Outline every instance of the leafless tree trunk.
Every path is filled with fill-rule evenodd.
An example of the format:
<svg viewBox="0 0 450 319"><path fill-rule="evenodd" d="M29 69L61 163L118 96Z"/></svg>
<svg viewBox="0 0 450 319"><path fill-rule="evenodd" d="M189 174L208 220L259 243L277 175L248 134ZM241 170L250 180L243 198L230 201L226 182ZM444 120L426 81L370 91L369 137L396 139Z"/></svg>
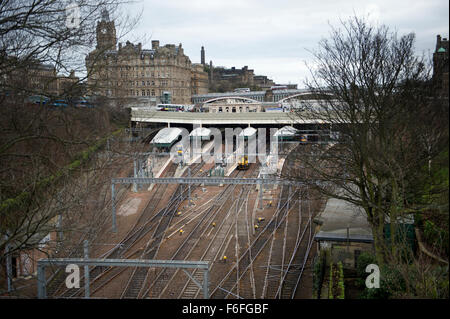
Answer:
<svg viewBox="0 0 450 319"><path fill-rule="evenodd" d="M306 169L299 169L297 177L304 178L302 171L307 171L311 174L307 181L324 194L350 202L363 208L372 227L378 262L382 264L387 254L397 255L396 245L386 245L384 234L385 222L390 219L391 233L395 235L398 218L421 209L415 205L422 189L417 188L418 180L423 180L423 166L441 151L448 141L448 134L443 131L445 123L436 130L437 117L427 114L433 107L430 79L431 63L424 58L416 57L414 53L414 33L398 37L385 26L375 27L356 17L342 23L341 28L332 28L330 39L321 40L318 51L312 52L316 60L311 68L312 80L306 84L319 101L319 106L305 103L295 114L296 119L312 119L329 123L331 130L339 132L337 143L325 145L315 145L298 156L298 164Z"/></svg>
<svg viewBox="0 0 450 319"><path fill-rule="evenodd" d="M10 244L10 254L21 250L38 248L40 240L49 232L61 230L56 221L61 214L69 221L79 213L81 220L90 221L82 214L90 211L87 201L92 200L99 187L95 182L107 183L105 171L118 163L114 162L96 162L95 156L104 146L106 139L122 123L111 123L112 111L100 103L93 109L80 109L72 108L56 110L29 102L29 97L34 95L65 99L83 95L86 90L85 56L94 44L96 33L96 23L105 9L116 18L116 26L123 35L133 28L138 20L122 15L124 5L131 1L119 0L82 0L78 1L62 0L7 0L0 2L0 214L0 264L4 263L6 245ZM63 89L54 86L59 74L67 75L72 70L82 75ZM88 187L79 183L85 169L91 169L92 182ZM77 226L64 222L66 229L79 231L87 224L81 223ZM101 200L97 204L106 205Z"/></svg>

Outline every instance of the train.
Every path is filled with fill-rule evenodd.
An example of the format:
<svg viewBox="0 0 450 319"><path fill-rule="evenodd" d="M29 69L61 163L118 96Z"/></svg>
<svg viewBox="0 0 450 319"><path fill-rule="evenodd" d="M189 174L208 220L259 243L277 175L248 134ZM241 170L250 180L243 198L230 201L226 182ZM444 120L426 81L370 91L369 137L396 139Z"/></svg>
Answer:
<svg viewBox="0 0 450 319"><path fill-rule="evenodd" d="M307 143L308 142L308 138L307 135L301 134L303 135L300 135L299 139L301 144Z"/></svg>
<svg viewBox="0 0 450 319"><path fill-rule="evenodd" d="M248 156L246 155L242 157L241 157L238 162L237 169L240 170L247 170L249 167Z"/></svg>

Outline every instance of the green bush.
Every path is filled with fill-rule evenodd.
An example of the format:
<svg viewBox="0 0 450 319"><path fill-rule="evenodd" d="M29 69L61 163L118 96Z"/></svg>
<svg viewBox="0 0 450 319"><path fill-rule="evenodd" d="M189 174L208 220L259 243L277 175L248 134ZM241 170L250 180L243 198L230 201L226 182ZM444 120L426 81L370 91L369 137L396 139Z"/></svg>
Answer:
<svg viewBox="0 0 450 319"><path fill-rule="evenodd" d="M333 264L334 263L330 262L329 278L328 289L328 298L330 299L334 299L333 292Z"/></svg>
<svg viewBox="0 0 450 319"><path fill-rule="evenodd" d="M314 264L313 269L313 298L320 298L321 296L321 291L325 274L327 256L329 252L328 250L321 250Z"/></svg>
<svg viewBox="0 0 450 319"><path fill-rule="evenodd" d="M368 274L365 270L368 264L376 264L376 259L375 255L372 254L367 252L362 252L358 257L356 263L357 276L360 278L366 278Z"/></svg>

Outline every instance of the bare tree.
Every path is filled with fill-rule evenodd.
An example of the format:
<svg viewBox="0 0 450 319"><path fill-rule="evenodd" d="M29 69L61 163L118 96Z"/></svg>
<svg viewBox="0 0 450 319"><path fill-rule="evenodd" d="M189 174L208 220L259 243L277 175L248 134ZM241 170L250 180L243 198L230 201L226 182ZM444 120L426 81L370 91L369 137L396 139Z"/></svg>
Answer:
<svg viewBox="0 0 450 319"><path fill-rule="evenodd" d="M77 1L35 0L7 0L0 2L0 191L0 264L4 264L7 249L9 255L24 249L38 248L42 237L52 231L61 231L56 220L62 213L73 218L73 211L87 211L85 202L93 190L96 182L89 187L80 183L86 163L93 165L91 175L98 177L94 181L104 180L99 178L114 163L110 162L95 165L95 154L103 148L107 137L123 123L111 123L112 111L101 105L93 109L51 109L46 105L30 103L29 98L34 95L58 98L79 97L84 94L86 77L85 56L92 47L96 36L96 24L105 10L118 19L116 25L123 36L133 28L137 20L123 15L121 10L128 1L123 0L81 0ZM81 76L67 85L62 89L55 84L60 73L67 75L72 70L80 72Z"/></svg>
<svg viewBox="0 0 450 319"><path fill-rule="evenodd" d="M391 235L396 233L397 221L409 213L413 213L425 209L416 205L423 191L419 181L424 181L423 167L442 151L448 141L448 123L442 122L443 109L435 108L430 81L431 63L423 57L417 57L414 52L414 34L410 33L399 37L385 26L373 27L362 19L355 17L341 24L341 28L332 28L330 39L321 40L318 51L313 52L315 62L311 70L312 80L306 84L320 102L313 105L306 103L295 114L295 118L322 121L329 124L329 129L340 136L333 143L325 145L314 145L298 155L297 176L304 179L324 194L350 202L363 208L372 227L378 263L383 263L387 254L399 256L398 245L387 245L384 235L385 222L390 219Z"/></svg>

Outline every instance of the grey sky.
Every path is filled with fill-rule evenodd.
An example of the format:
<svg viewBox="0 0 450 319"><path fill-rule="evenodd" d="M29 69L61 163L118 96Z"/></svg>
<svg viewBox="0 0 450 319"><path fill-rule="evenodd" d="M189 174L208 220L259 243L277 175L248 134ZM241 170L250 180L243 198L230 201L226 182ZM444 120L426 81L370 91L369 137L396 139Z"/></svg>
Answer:
<svg viewBox="0 0 450 319"><path fill-rule="evenodd" d="M432 53L435 47L437 34L448 37L449 29L448 0L376 0L372 1L350 0L172 0L144 0L128 7L131 13L142 12L142 18L138 26L132 33L122 40L139 41L145 34L148 40L157 39L163 45L168 43L181 44L193 63L200 63L200 49L203 44L206 51L206 61L212 60L215 66L240 67L247 65L257 73L267 75L278 83L298 83L301 88L304 80L309 73L304 64L312 59L309 50L314 50L321 38L328 37L331 25L338 26L339 19L346 20L355 14L359 16L368 15L373 23L386 24L401 35L410 32L416 33L416 49L418 53ZM144 42L144 48L150 48L150 42Z"/></svg>

